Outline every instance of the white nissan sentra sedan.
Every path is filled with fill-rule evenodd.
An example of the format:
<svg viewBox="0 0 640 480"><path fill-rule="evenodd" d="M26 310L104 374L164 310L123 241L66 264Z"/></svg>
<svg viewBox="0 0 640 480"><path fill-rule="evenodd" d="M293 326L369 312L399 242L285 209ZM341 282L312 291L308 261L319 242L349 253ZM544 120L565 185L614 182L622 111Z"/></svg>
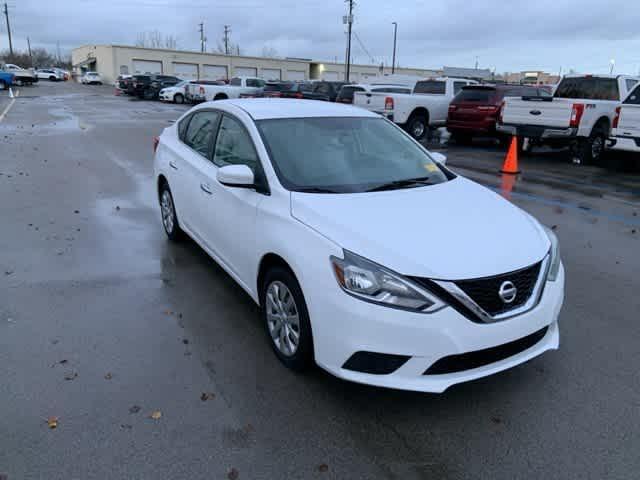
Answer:
<svg viewBox="0 0 640 480"><path fill-rule="evenodd" d="M299 371L315 363L336 376L356 382L401 389L441 392L454 384L493 374L524 362L559 346L558 316L563 302L564 276L556 236L529 215L495 193L445 168L444 156L429 152L394 124L373 113L355 107L315 101L276 99L250 99L210 102L191 109L156 139L155 176L163 226L170 240L178 240L185 232L231 275L259 306L268 340L282 364Z"/></svg>

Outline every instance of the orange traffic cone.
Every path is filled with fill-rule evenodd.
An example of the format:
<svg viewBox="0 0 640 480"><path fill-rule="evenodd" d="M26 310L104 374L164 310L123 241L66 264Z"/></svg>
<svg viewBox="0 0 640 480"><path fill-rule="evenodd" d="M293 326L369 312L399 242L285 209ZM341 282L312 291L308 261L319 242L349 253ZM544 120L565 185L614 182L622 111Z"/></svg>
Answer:
<svg viewBox="0 0 640 480"><path fill-rule="evenodd" d="M511 194L516 183L518 178L516 175L510 174L504 174L502 175L500 192L503 197L508 200L511 200Z"/></svg>
<svg viewBox="0 0 640 480"><path fill-rule="evenodd" d="M511 143L504 161L503 166L500 172L506 174L517 174L521 173L518 167L518 141L517 136L513 136Z"/></svg>

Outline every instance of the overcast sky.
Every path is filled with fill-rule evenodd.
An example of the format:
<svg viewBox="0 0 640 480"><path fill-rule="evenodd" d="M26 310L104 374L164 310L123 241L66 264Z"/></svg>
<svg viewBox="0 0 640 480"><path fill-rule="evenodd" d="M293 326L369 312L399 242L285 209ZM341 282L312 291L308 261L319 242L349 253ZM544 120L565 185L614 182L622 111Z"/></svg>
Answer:
<svg viewBox="0 0 640 480"><path fill-rule="evenodd" d="M398 61L401 66L440 68L444 66L473 67L477 59L480 66L502 72L540 69L551 72L574 70L584 72L603 73L609 71L611 59L615 59L615 72L640 74L640 0L358 0L355 9L354 37L353 58L356 63L391 63L394 21L398 22ZM243 54L260 55L264 46L275 49L278 55L344 61L346 36L342 20L347 8L344 0L8 0L15 48L26 49L26 36L30 37L33 45L54 49L59 40L63 52L84 44L134 44L139 32L156 30L177 37L179 49L200 50L198 23L204 22L210 50L222 39L223 24L231 24L233 41L239 43ZM4 18L0 17L0 50L8 47Z"/></svg>

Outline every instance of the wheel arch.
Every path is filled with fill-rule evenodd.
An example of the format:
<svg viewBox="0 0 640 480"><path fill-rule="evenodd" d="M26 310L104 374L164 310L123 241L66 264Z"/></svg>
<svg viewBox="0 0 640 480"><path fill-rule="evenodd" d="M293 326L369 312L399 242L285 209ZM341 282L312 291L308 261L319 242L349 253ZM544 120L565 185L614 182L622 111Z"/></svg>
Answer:
<svg viewBox="0 0 640 480"><path fill-rule="evenodd" d="M214 101L219 100L225 100L229 98L226 93L220 92L215 95L213 99Z"/></svg>
<svg viewBox="0 0 640 480"><path fill-rule="evenodd" d="M592 132L599 128L600 127L604 127L604 130L607 135L609 135L611 127L611 120L606 116L601 116L595 123Z"/></svg>
<svg viewBox="0 0 640 480"><path fill-rule="evenodd" d="M424 116L427 120L427 127L429 122L430 117L429 110L425 107L416 107L411 113L408 118L410 119L415 116Z"/></svg>
<svg viewBox="0 0 640 480"><path fill-rule="evenodd" d="M260 293L265 275L268 270L275 267L281 267L289 271L296 279L300 284L300 280L291 266L283 257L273 252L264 254L259 263L257 276L256 279L256 290L258 303L260 306Z"/></svg>

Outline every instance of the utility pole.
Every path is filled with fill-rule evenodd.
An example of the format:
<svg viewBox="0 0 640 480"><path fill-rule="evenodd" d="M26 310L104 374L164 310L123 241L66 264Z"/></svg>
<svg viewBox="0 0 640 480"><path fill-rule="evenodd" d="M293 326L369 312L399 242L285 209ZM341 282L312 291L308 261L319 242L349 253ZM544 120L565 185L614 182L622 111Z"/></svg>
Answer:
<svg viewBox="0 0 640 480"><path fill-rule="evenodd" d="M10 24L8 12L8 7L6 1L4 4L4 12L6 19L7 28L9 45L10 55L13 56L13 51L12 40Z"/></svg>
<svg viewBox="0 0 640 480"><path fill-rule="evenodd" d="M351 53L351 40L352 32L353 16L353 12L354 0L344 0L349 3L349 13L347 18L348 26L347 54L346 63L346 70L345 79L347 83L350 81L350 75Z"/></svg>
<svg viewBox="0 0 640 480"><path fill-rule="evenodd" d="M30 39L31 38L27 37L28 51L30 59L31 67L34 67L33 63L33 59L32 54L30 43Z"/></svg>
<svg viewBox="0 0 640 480"><path fill-rule="evenodd" d="M204 53L205 53L205 46L204 27L204 23L200 23L199 26L200 37L201 45L201 52Z"/></svg>
<svg viewBox="0 0 640 480"><path fill-rule="evenodd" d="M224 25L224 38L225 54L229 56L229 33L231 32L230 27L229 25Z"/></svg>
<svg viewBox="0 0 640 480"><path fill-rule="evenodd" d="M61 56L60 45L59 41L56 42L57 56L57 61L60 65L61 60Z"/></svg>
<svg viewBox="0 0 640 480"><path fill-rule="evenodd" d="M476 56L475 69L476 70L478 70L479 62L479 58L480 57Z"/></svg>
<svg viewBox="0 0 640 480"><path fill-rule="evenodd" d="M394 38L393 49L392 70L392 74L395 74L396 53L397 28L398 26L397 22L391 22L394 26Z"/></svg>

